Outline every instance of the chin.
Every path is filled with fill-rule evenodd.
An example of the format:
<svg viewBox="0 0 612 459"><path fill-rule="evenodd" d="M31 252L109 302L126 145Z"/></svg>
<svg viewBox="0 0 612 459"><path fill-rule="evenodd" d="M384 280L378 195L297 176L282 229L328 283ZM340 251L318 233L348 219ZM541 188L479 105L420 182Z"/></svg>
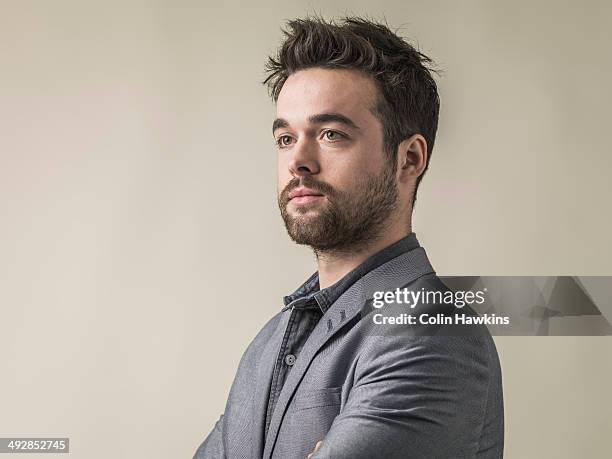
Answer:
<svg viewBox="0 0 612 459"><path fill-rule="evenodd" d="M288 226L295 228L299 228L300 232L305 231L303 232L310 233L315 228L320 227L321 223L322 223L321 216L318 212L314 211L305 211L303 212L291 212L289 213Z"/></svg>
<svg viewBox="0 0 612 459"><path fill-rule="evenodd" d="M320 215L320 210L313 206L302 206L295 208L290 211L290 215L295 218L296 218L309 215L313 216L318 215Z"/></svg>

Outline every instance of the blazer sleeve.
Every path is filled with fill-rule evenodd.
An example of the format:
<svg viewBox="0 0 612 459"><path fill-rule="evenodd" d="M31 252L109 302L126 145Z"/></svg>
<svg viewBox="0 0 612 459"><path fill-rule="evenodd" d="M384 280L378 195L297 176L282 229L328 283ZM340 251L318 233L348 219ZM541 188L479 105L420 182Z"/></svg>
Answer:
<svg viewBox="0 0 612 459"><path fill-rule="evenodd" d="M225 451L222 439L223 435L223 419L224 415L221 415L212 430L197 450L193 459L225 459L226 457Z"/></svg>
<svg viewBox="0 0 612 459"><path fill-rule="evenodd" d="M467 458L476 455L485 412L489 381L490 349L486 338L477 336L370 336L365 350L360 354L355 371L355 380L344 407L334 421L319 450L311 458L362 459L377 457L392 458Z"/></svg>

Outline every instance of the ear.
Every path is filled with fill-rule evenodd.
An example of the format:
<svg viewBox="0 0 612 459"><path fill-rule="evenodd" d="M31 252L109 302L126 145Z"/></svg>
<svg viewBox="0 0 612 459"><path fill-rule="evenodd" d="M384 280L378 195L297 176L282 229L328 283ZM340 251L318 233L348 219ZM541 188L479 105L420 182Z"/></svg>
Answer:
<svg viewBox="0 0 612 459"><path fill-rule="evenodd" d="M404 140L398 146L397 157L398 165L397 170L400 183L416 183L417 178L423 173L426 167L428 158L427 143L424 137L420 134L415 134Z"/></svg>

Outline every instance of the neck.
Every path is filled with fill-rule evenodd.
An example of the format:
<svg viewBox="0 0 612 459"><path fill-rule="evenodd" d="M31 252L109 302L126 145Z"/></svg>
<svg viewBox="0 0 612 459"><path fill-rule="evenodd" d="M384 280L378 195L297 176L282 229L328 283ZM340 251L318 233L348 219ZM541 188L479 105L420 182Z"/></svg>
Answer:
<svg viewBox="0 0 612 459"><path fill-rule="evenodd" d="M411 225L406 226L392 225L394 226L382 234L370 243L351 251L344 251L341 253L331 251L327 252L316 252L318 266L319 280L319 284L321 289L327 288L335 283L366 260L371 256L408 235L411 231Z"/></svg>

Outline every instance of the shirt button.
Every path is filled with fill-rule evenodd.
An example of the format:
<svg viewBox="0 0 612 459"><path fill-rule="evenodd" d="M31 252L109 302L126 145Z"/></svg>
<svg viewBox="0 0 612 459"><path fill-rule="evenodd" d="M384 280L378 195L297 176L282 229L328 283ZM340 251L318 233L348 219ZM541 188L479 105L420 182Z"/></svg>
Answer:
<svg viewBox="0 0 612 459"><path fill-rule="evenodd" d="M296 356L292 354L288 354L285 358L285 363L290 366L291 366L295 363L296 359Z"/></svg>

